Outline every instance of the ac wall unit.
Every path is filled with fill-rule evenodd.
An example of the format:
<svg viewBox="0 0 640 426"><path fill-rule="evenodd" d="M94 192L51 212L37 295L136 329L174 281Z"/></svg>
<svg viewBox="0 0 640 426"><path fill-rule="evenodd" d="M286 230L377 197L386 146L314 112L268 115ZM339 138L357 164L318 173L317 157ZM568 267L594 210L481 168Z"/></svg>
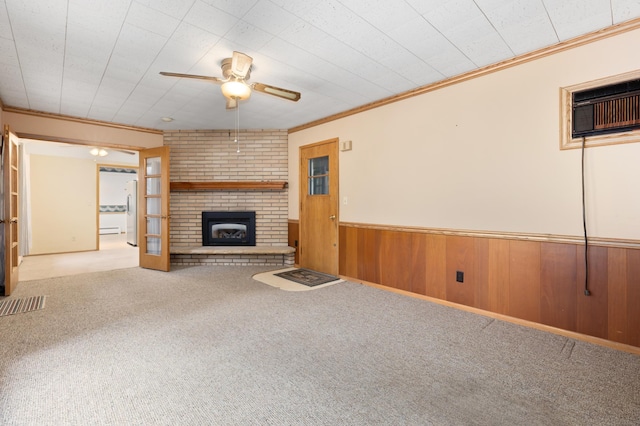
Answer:
<svg viewBox="0 0 640 426"><path fill-rule="evenodd" d="M573 122L572 137L575 138L610 133L618 133L640 128L640 79L628 81L572 93L572 106Z"/></svg>

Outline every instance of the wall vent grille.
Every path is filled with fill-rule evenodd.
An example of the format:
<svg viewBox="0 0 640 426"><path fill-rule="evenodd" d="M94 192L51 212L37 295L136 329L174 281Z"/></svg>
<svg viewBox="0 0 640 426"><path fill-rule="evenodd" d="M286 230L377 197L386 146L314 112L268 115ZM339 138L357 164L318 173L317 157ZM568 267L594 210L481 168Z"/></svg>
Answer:
<svg viewBox="0 0 640 426"><path fill-rule="evenodd" d="M573 117L572 138L583 137L601 134L626 132L640 127L640 79L628 81L572 93Z"/></svg>

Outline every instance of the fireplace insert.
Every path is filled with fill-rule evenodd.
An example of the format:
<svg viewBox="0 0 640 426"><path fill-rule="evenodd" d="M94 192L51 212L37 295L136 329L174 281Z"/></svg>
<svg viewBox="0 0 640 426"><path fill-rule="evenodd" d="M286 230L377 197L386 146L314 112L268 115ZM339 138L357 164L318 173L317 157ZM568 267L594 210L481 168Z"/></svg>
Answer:
<svg viewBox="0 0 640 426"><path fill-rule="evenodd" d="M232 212L222 211L210 211L208 212L202 212L202 236L203 246L228 246L233 245L252 246L256 246L256 215L254 211L236 211Z"/></svg>

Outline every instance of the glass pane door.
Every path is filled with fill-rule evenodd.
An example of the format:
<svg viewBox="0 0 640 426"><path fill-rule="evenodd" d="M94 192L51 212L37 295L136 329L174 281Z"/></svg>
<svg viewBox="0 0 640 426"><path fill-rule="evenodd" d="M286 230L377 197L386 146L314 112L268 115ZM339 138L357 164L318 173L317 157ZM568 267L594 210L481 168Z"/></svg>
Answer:
<svg viewBox="0 0 640 426"><path fill-rule="evenodd" d="M140 208L138 221L140 230L140 267L168 271L170 258L169 249L169 174L168 166L169 160L169 150L167 146L140 151L140 170L144 171L140 179L140 185L139 204Z"/></svg>

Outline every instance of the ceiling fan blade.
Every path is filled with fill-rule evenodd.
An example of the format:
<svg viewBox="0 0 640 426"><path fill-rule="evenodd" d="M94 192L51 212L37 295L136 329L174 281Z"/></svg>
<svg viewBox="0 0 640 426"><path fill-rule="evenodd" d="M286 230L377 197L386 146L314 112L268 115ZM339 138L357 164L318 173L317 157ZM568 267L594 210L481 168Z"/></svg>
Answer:
<svg viewBox="0 0 640 426"><path fill-rule="evenodd" d="M245 78L249 72L251 68L253 59L249 56L245 54L240 52L234 51L232 57L231 67L232 73L236 76L240 78Z"/></svg>
<svg viewBox="0 0 640 426"><path fill-rule="evenodd" d="M238 100L235 98L227 98L226 101L226 109L233 109L237 108L238 104L237 105Z"/></svg>
<svg viewBox="0 0 640 426"><path fill-rule="evenodd" d="M260 83L252 83L252 88L257 91L279 97L296 102L300 99L301 95L299 92L297 92Z"/></svg>
<svg viewBox="0 0 640 426"><path fill-rule="evenodd" d="M205 76L189 74L178 73L168 72L160 72L161 75L165 76L185 78L198 79L210 81L212 81L216 83L221 83L225 81L221 79L216 77L209 76Z"/></svg>

